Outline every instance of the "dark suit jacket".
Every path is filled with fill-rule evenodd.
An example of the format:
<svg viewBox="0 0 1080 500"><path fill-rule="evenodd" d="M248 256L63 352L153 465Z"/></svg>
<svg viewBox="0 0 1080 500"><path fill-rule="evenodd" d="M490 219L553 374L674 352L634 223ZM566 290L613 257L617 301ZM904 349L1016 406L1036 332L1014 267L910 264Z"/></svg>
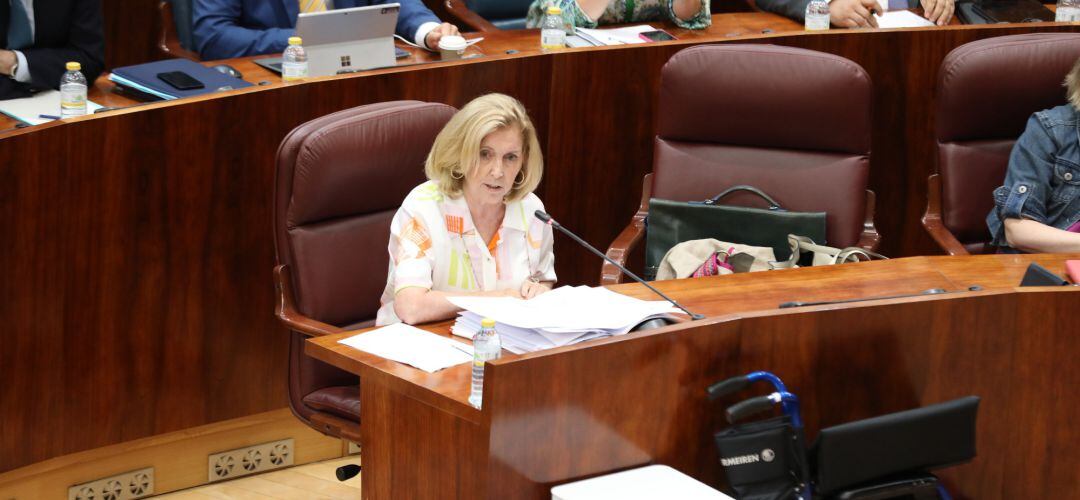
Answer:
<svg viewBox="0 0 1080 500"><path fill-rule="evenodd" d="M32 90L51 88L57 90L67 62L76 61L81 64L83 73L91 86L104 69L104 46L103 23L100 0L34 0L35 41L31 47L20 50L24 55L30 70L31 83L20 83L6 76L0 76L0 100L30 96ZM10 12L9 0L0 0L0 46L6 46Z"/></svg>
<svg viewBox="0 0 1080 500"><path fill-rule="evenodd" d="M795 20L801 22L805 22L805 15L806 7L810 2L810 0L756 0L755 3L757 7L765 11L772 12ZM919 0L907 0L908 8L917 8L920 4ZM882 1L883 4L888 5L888 1Z"/></svg>
<svg viewBox="0 0 1080 500"><path fill-rule="evenodd" d="M194 45L203 59L211 60L265 54L279 54L286 48L288 37L293 36L299 9L299 0L194 0L192 12ZM394 0L401 5L395 32L412 42L418 28L425 22L439 22L438 18L419 0ZM334 8L346 8L391 3L391 0L334 0Z"/></svg>

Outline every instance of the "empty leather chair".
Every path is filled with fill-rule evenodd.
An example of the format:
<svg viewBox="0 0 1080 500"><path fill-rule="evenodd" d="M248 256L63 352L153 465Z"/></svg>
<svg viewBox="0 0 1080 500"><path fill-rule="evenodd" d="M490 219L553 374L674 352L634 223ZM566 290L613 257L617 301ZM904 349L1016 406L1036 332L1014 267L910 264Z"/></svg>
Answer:
<svg viewBox="0 0 1080 500"><path fill-rule="evenodd" d="M624 264L630 250L643 239L650 197L680 201L705 200L734 185L747 184L762 189L790 211L823 211L827 213L827 244L836 247L858 246L874 250L881 240L873 226L874 192L867 190L871 134L871 81L861 66L841 57L803 49L765 45L731 45L695 46L676 53L663 68L657 112L658 122L652 174L645 176L641 206L631 222L608 249L608 256ZM761 206L755 198L740 193L724 200L725 204ZM618 283L621 277L615 266L603 265L601 283ZM837 98L842 96L843 105L837 106Z"/></svg>
<svg viewBox="0 0 1080 500"><path fill-rule="evenodd" d="M921 222L941 248L950 255L978 254L994 250L988 244L992 238L985 219L994 206L992 191L1003 183L1012 147L1023 131L1031 113L1066 103L1063 78L1080 55L1080 34L1062 33L1042 33L997 37L969 43L952 50L942 62L938 75L935 131L937 152L937 172L928 179L928 205Z"/></svg>
<svg viewBox="0 0 1080 500"><path fill-rule="evenodd" d="M477 31L490 31L516 29L524 29L526 25L526 15L533 0L446 0L444 5L452 18L451 20L462 27Z"/></svg>
<svg viewBox="0 0 1080 500"><path fill-rule="evenodd" d="M192 0L161 0L158 4L160 30L158 48L164 57L179 57L199 61L199 56L194 50L194 45L192 35L193 24L192 17Z"/></svg>
<svg viewBox="0 0 1080 500"><path fill-rule="evenodd" d="M334 333L373 325L386 279L390 223L400 203L412 188L424 181L423 163L435 137L455 111L451 106L413 101L399 101L362 106L334 113L300 125L285 138L277 152L274 221L278 302L276 314L290 330L289 403L296 416L321 432L359 443L359 385L356 377L304 355L305 337Z"/></svg>

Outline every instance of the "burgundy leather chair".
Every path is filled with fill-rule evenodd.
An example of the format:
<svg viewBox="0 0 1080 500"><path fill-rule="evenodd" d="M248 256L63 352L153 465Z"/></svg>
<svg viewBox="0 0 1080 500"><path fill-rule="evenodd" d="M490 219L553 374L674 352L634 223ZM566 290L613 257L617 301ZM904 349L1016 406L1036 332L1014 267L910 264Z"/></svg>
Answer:
<svg viewBox="0 0 1080 500"><path fill-rule="evenodd" d="M650 197L683 201L709 199L732 185L748 184L762 189L790 211L823 211L827 213L827 244L837 247L858 246L874 250L880 239L873 225L874 192L867 190L871 133L871 81L861 66L841 57L803 49L765 45L733 45L693 46L674 55L662 69L653 173L645 176L640 209L608 250L608 256L624 265L631 249L643 238ZM604 263L600 281L605 284L619 283L621 277L615 266ZM753 205L761 203L750 195L734 195L725 200L732 205Z"/></svg>
<svg viewBox="0 0 1080 500"><path fill-rule="evenodd" d="M283 141L277 153L274 219L278 303L276 315L290 329L289 404L296 416L324 434L359 442L359 387L357 377L304 355L304 338L372 326L387 279L389 226L393 216L410 189L424 181L423 164L434 139L456 110L448 105L410 101L399 101L362 106L327 115L298 126Z"/></svg>
<svg viewBox="0 0 1080 500"><path fill-rule="evenodd" d="M938 73L936 115L937 173L930 176L928 182L928 205L922 220L924 227L943 250L951 255L979 254L994 251L989 245L991 237L985 221L994 204L992 192L1003 183L1011 150L1032 113L1066 103L1063 78L1080 55L1080 34L1062 33L1042 33L998 37L972 42L956 48L944 58Z"/></svg>

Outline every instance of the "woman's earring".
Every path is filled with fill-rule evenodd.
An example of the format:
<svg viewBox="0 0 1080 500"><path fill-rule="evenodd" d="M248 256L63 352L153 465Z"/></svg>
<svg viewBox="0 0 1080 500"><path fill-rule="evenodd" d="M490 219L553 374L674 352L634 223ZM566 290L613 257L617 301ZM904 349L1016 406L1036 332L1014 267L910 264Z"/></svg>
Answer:
<svg viewBox="0 0 1080 500"><path fill-rule="evenodd" d="M455 170L451 170L450 175L453 179L458 180L460 180L464 178L464 173Z"/></svg>
<svg viewBox="0 0 1080 500"><path fill-rule="evenodd" d="M514 184L514 186L520 186L524 184L525 180L525 175L523 171L521 171L515 179Z"/></svg>

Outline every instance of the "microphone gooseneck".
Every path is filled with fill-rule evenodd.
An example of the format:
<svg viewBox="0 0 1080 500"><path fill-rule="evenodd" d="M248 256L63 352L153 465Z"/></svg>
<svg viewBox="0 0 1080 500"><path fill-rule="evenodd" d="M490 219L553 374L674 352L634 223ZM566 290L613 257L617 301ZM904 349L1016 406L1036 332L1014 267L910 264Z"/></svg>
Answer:
<svg viewBox="0 0 1080 500"><path fill-rule="evenodd" d="M563 227L548 214L540 210L536 210L534 214L536 218L565 234L579 244L618 268L621 272L649 289L687 314L694 320L699 320L704 318L704 316L690 311L679 303L662 292L652 286L647 282L594 247L582 239L572 232Z"/></svg>

